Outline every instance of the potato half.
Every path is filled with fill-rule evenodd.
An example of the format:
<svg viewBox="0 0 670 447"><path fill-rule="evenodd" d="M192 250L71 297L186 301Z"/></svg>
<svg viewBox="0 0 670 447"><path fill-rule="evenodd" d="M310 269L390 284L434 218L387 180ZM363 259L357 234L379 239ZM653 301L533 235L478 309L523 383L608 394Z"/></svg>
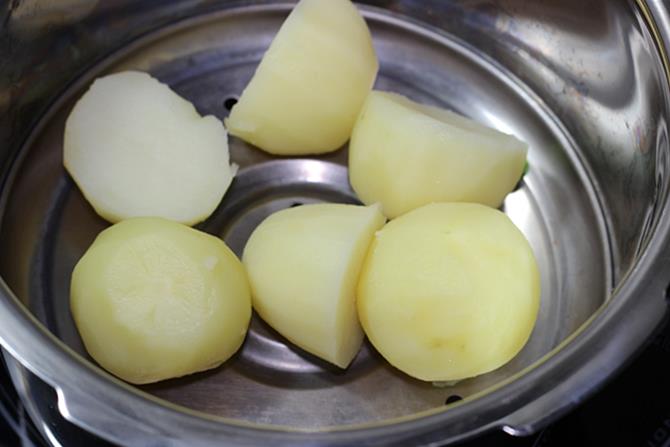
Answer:
<svg viewBox="0 0 670 447"><path fill-rule="evenodd" d="M356 8L349 0L301 0L283 24L248 85L226 121L230 133L247 141L272 154L285 155L318 154L336 150L348 140L360 109L374 82L379 67L368 27Z"/></svg>
<svg viewBox="0 0 670 447"><path fill-rule="evenodd" d="M476 122L446 110L419 104L397 94L373 91L367 99L354 129L349 147L349 171L352 187L365 204L381 202L385 216L392 218L431 202L475 202L495 207L499 207L505 196L514 188L522 174L526 159L527 145L514 137L486 127Z"/></svg>
<svg viewBox="0 0 670 447"><path fill-rule="evenodd" d="M392 221L376 234L363 268L358 287L358 308L360 320L367 336L380 353L395 367L416 378L428 381L452 381L476 376L498 368L514 357L528 340L537 317L540 294L540 279L535 259L526 238L503 213L483 205L466 203L439 203L419 208Z"/></svg>
<svg viewBox="0 0 670 447"><path fill-rule="evenodd" d="M244 339L251 315L250 291L243 265L221 240L213 236L161 218L135 218L118 223L102 232L76 265L71 280L71 309L75 322L88 352L102 367L124 380L138 385L180 376L216 367L237 351Z"/></svg>
<svg viewBox="0 0 670 447"><path fill-rule="evenodd" d="M356 310L355 291L360 269L373 235L385 221L377 206L367 207L337 204L316 204L287 209L273 214L260 224L253 233L244 250L243 261L247 269L252 290L253 307L267 323L293 343L305 350L342 368L347 367L359 350L363 337Z"/></svg>
<svg viewBox="0 0 670 447"><path fill-rule="evenodd" d="M235 175L236 167L230 165L226 130L220 121L212 116L201 117L191 103L179 96L168 87L145 73L128 71L114 74L97 79L76 104L66 122L64 141L64 164L84 195L99 215L112 223L132 217L162 217L186 224L194 224L205 219L215 210Z"/></svg>

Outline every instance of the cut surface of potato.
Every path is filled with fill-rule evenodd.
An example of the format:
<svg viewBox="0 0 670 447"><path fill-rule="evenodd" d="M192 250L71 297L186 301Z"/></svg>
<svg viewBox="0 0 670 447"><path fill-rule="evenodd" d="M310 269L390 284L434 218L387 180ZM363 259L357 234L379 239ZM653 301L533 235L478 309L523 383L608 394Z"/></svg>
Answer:
<svg viewBox="0 0 670 447"><path fill-rule="evenodd" d="M534 326L539 307L540 285L538 269L531 248L523 235L505 215L497 210L479 204L461 203L441 203L424 206L393 220L377 233L368 253L358 284L358 308L360 320L367 336L380 353L395 367L414 377L428 381L452 381L476 376L498 368L514 357L526 343Z"/></svg>
<svg viewBox="0 0 670 447"><path fill-rule="evenodd" d="M280 155L296 155L324 153L338 149L348 140L360 109L374 82L378 68L378 63L367 25L353 4L348 0L301 0L283 24L248 85L226 121L230 133L270 153Z"/></svg>
<svg viewBox="0 0 670 447"><path fill-rule="evenodd" d="M96 212L108 221L114 222L133 217L162 217L189 225L204 220L216 209L237 170L229 162L227 134L221 122L213 116L201 117L191 103L177 95L168 87L145 73L129 71L98 78L76 104L66 122L64 141L64 165Z"/></svg>
<svg viewBox="0 0 670 447"><path fill-rule="evenodd" d="M269 216L253 233L244 250L243 260L248 272L254 308L267 323L293 343L305 350L342 368L347 367L359 350L363 336L356 312L355 291L360 269L375 231L381 228L385 220L377 206L368 207L337 204L315 204L286 209Z"/></svg>
<svg viewBox="0 0 670 447"><path fill-rule="evenodd" d="M135 384L149 383L214 368L234 354L243 342L251 315L250 291L243 265L221 239L177 223L159 218L134 218L119 223L102 232L76 265L71 280L71 310L78 329L88 352L102 367L122 379Z"/></svg>
<svg viewBox="0 0 670 447"><path fill-rule="evenodd" d="M514 188L523 172L528 146L514 137L486 127L476 122L443 109L419 104L397 94L375 91L368 96L354 129L349 147L349 173L352 187L365 204L381 202L385 216L392 218L431 202L477 202L493 207L499 207L505 196Z"/></svg>

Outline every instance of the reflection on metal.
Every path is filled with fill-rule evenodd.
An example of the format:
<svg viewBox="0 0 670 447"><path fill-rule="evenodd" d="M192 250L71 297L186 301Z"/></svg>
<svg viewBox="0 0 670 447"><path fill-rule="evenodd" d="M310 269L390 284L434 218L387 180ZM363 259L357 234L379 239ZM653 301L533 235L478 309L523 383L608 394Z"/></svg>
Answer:
<svg viewBox="0 0 670 447"><path fill-rule="evenodd" d="M53 1L31 0L22 0L20 1L11 1L7 2L10 6L10 17L9 25L10 31L23 38L29 37L42 32L44 27L61 27L73 24L88 16L97 6L98 0L63 0Z"/></svg>
<svg viewBox="0 0 670 447"><path fill-rule="evenodd" d="M643 15L647 25L653 36L654 42L658 50L658 54L662 61L668 82L670 83L670 57L668 51L668 45L670 45L670 18L668 15L667 5L661 0L635 0Z"/></svg>

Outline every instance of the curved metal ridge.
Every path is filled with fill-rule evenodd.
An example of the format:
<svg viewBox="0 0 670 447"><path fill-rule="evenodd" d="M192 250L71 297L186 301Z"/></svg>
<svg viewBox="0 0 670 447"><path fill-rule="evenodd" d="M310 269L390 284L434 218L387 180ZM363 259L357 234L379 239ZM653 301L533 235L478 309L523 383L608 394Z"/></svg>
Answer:
<svg viewBox="0 0 670 447"><path fill-rule="evenodd" d="M668 55L668 49L666 45L666 42L661 32L658 27L657 21L649 5L647 0L634 0L642 14L642 15L650 30L662 62L667 81L670 85L670 61Z"/></svg>

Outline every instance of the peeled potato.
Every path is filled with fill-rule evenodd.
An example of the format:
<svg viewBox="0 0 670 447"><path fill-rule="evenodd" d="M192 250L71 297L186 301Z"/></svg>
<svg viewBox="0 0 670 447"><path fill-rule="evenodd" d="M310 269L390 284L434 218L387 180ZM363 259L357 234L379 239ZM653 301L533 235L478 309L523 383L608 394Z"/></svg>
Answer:
<svg viewBox="0 0 670 447"><path fill-rule="evenodd" d="M347 367L359 350L363 337L356 310L355 291L360 269L374 233L385 221L378 208L336 204L316 204L287 209L271 215L254 231L244 250L243 261L247 269L252 291L253 307L266 322L293 343L305 350L342 368Z"/></svg>
<svg viewBox="0 0 670 447"><path fill-rule="evenodd" d="M247 141L270 153L280 155L296 155L324 153L338 149L348 140L360 109L374 82L378 68L378 63L366 23L350 0L301 0L287 18L226 122L230 133Z"/></svg>
<svg viewBox="0 0 670 447"><path fill-rule="evenodd" d="M86 198L100 216L112 222L134 217L162 217L189 225L204 220L214 211L232 181L236 168L230 166L226 131L221 122L212 116L201 117L191 103L180 97L168 87L145 73L135 72L121 72L98 79L75 105L66 123L64 139L64 164Z"/></svg>
<svg viewBox="0 0 670 447"><path fill-rule="evenodd" d="M102 232L76 265L71 280L71 309L75 322L88 352L102 367L124 380L137 384L149 383L214 368L234 354L243 342L251 315L250 290L242 264L221 240L213 236L161 218L135 218L118 223Z"/></svg>
<svg viewBox="0 0 670 447"><path fill-rule="evenodd" d="M466 203L442 203L428 205L408 213L392 221L376 234L363 268L358 287L358 309L360 320L367 336L380 353L395 367L416 378L428 381L452 381L476 376L498 368L514 357L528 340L538 313L540 290L538 269L531 249L525 237L503 213L483 205Z"/></svg>
<svg viewBox="0 0 670 447"><path fill-rule="evenodd" d="M419 104L397 94L375 91L369 95L354 129L349 147L349 169L351 186L365 204L380 202L385 216L392 218L431 202L474 202L497 208L509 192L514 188L523 172L528 146L514 137L497 131L449 111Z"/></svg>

